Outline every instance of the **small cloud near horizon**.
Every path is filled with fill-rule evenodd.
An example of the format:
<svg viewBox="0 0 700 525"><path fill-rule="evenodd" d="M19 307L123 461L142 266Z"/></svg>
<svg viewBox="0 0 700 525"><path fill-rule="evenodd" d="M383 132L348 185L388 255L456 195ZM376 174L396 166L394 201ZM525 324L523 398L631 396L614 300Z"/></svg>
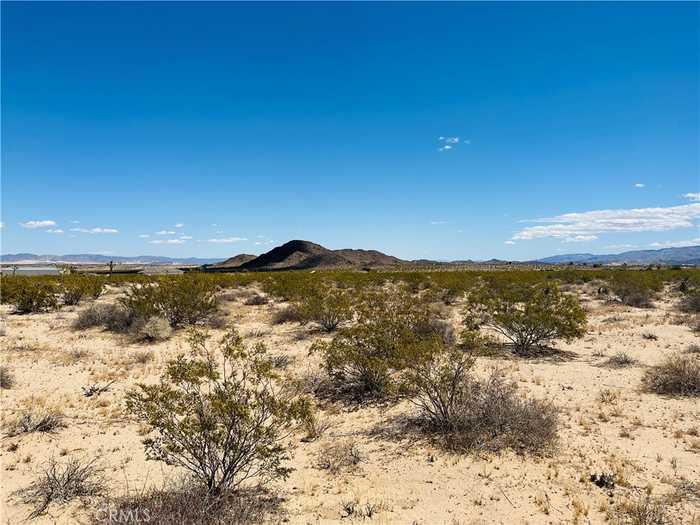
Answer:
<svg viewBox="0 0 700 525"><path fill-rule="evenodd" d="M156 239L158 240L153 240L149 241L149 243L154 244L183 244L187 241L180 239Z"/></svg>
<svg viewBox="0 0 700 525"><path fill-rule="evenodd" d="M29 229L35 229L46 228L56 226L56 222L52 220L31 220L23 223L19 223L22 228Z"/></svg>
<svg viewBox="0 0 700 525"><path fill-rule="evenodd" d="M198 242L204 242L218 244L225 244L239 242L248 240L247 238L237 237L229 237L225 238L215 238L207 239L203 241Z"/></svg>
<svg viewBox="0 0 700 525"><path fill-rule="evenodd" d="M91 234L118 234L120 231L114 228L95 227L93 228L71 228L70 231L75 232Z"/></svg>

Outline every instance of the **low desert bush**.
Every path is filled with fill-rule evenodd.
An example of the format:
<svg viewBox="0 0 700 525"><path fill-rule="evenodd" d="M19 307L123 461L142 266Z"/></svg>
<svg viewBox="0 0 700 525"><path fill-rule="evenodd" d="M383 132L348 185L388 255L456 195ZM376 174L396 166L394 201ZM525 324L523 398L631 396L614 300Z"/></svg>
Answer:
<svg viewBox="0 0 700 525"><path fill-rule="evenodd" d="M668 510L668 504L664 499L658 498L653 498L651 495L647 494L642 497L624 500L617 505L613 512L613 523L616 525L670 525L672 522Z"/></svg>
<svg viewBox="0 0 700 525"><path fill-rule="evenodd" d="M122 333L128 331L132 324L133 320L127 309L120 305L108 304L93 304L79 312L78 316L73 323L73 328L80 330L95 327L101 327L114 332Z"/></svg>
<svg viewBox="0 0 700 525"><path fill-rule="evenodd" d="M16 313L33 313L56 308L58 304L57 298L58 288L52 283L32 280L28 278L19 278L23 280L14 292L13 302Z"/></svg>
<svg viewBox="0 0 700 525"><path fill-rule="evenodd" d="M345 470L353 470L362 462L363 458L361 450L353 440L344 440L342 441L329 443L321 448L316 464L317 468L328 471L332 474L338 474Z"/></svg>
<svg viewBox="0 0 700 525"><path fill-rule="evenodd" d="M643 385L646 390L659 394L689 396L700 396L700 357L693 355L674 354L669 356L660 364L652 367L647 370L643 378Z"/></svg>
<svg viewBox="0 0 700 525"><path fill-rule="evenodd" d="M214 282L201 276L193 275L175 277L163 278L156 284L132 285L120 302L129 313L132 319L148 319L159 316L166 318L172 327L197 324L209 318L217 312L216 287Z"/></svg>
<svg viewBox="0 0 700 525"><path fill-rule="evenodd" d="M261 482L287 476L290 470L283 465L289 454L283 442L311 414L310 405L306 399L289 397L281 389L263 345L246 348L236 330L230 330L221 340L217 352L207 348L205 335L195 331L190 334L191 353L189 357L182 355L168 364L159 384L141 385L127 394L127 410L148 426L155 435L145 441L147 457L186 469L207 492L218 495L252 477Z"/></svg>
<svg viewBox="0 0 700 525"><path fill-rule="evenodd" d="M681 299L679 303L679 308L682 312L689 313L700 313L700 287L687 291Z"/></svg>
<svg viewBox="0 0 700 525"><path fill-rule="evenodd" d="M61 285L63 302L67 305L77 305L85 296L96 300L101 295L104 287L104 281L101 277L85 275L70 275L62 277Z"/></svg>
<svg viewBox="0 0 700 525"><path fill-rule="evenodd" d="M330 285L323 283L310 288L302 298L298 300L295 306L302 320L306 322L316 322L325 332L334 332L341 323L348 321L353 318L353 305L349 291L338 289Z"/></svg>
<svg viewBox="0 0 700 525"><path fill-rule="evenodd" d="M153 342L167 340L172 334L172 328L169 323L168 320L162 317L152 317L146 320L142 319L137 319L132 325L131 330L136 339L146 341Z"/></svg>
<svg viewBox="0 0 700 525"><path fill-rule="evenodd" d="M395 373L405 368L408 364L423 359L422 353L432 350L433 346L425 343L434 339L440 339L439 335L426 330L431 320L431 313L427 305L401 291L388 293L370 293L357 307L357 321L354 325L340 328L331 341L317 341L312 347L311 352L320 352L324 368L336 386L359 397L383 397L396 392Z"/></svg>
<svg viewBox="0 0 700 525"><path fill-rule="evenodd" d="M550 449L557 442L558 420L558 410L550 403L538 400L520 398L515 383L506 380L501 371L495 370L485 379L476 378L472 372L474 358L460 350L449 349L433 353L433 358L407 370L403 380L407 391L413 395L412 400L418 407L420 420L429 431L440 434L449 448L463 451L487 449L495 451L508 448L520 453L541 453Z"/></svg>
<svg viewBox="0 0 700 525"><path fill-rule="evenodd" d="M534 348L546 346L556 339L572 340L584 336L586 327L586 314L576 298L562 293L554 282L530 286L518 286L498 289L485 286L478 287L469 294L464 322L466 329L471 330L484 326L494 330L512 343L515 353L521 355L528 355Z"/></svg>
<svg viewBox="0 0 700 525"><path fill-rule="evenodd" d="M605 361L605 365L615 368L621 368L631 366L638 362L626 352L617 352Z"/></svg>
<svg viewBox="0 0 700 525"><path fill-rule="evenodd" d="M15 384L15 378L13 373L9 367L5 365L0 365L0 389L11 389Z"/></svg>
<svg viewBox="0 0 700 525"><path fill-rule="evenodd" d="M5 426L5 431L8 436L14 436L36 432L48 433L53 432L64 426L63 420L63 416L57 411L41 409L37 408L24 411L7 422Z"/></svg>
<svg viewBox="0 0 700 525"><path fill-rule="evenodd" d="M659 289L661 283L650 278L651 272L643 272L621 271L613 275L611 279L611 290L621 303L631 307L645 308L650 307L654 293Z"/></svg>
<svg viewBox="0 0 700 525"><path fill-rule="evenodd" d="M294 305L285 305L285 306L275 311L272 316L272 324L276 325L280 324L297 322L298 323L303 323L303 317L298 308Z"/></svg>
<svg viewBox="0 0 700 525"><path fill-rule="evenodd" d="M25 504L33 505L33 510L27 519L33 519L45 513L52 504L65 504L77 498L81 499L98 496L104 493L106 486L102 477L96 466L96 460L86 461L79 459L72 459L65 463L59 463L52 457L38 478L27 487L17 492Z"/></svg>
<svg viewBox="0 0 700 525"><path fill-rule="evenodd" d="M93 525L112 525L116 523L127 525L142 525L146 522L150 525L258 525L283 522L284 518L280 509L281 499L258 489L250 490L225 491L217 495L210 494L202 487L187 480L168 483L164 488L151 488L140 492L106 500L93 515L92 520Z"/></svg>

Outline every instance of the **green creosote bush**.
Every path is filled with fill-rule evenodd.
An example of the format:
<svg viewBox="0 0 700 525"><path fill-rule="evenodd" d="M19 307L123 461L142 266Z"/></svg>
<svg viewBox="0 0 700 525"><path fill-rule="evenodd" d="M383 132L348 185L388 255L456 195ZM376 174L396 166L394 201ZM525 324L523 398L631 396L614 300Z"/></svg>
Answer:
<svg viewBox="0 0 700 525"><path fill-rule="evenodd" d="M62 278L61 286L62 288L62 296L64 304L69 305L77 305L86 296L96 300L101 295L104 287L104 280L98 276L80 275L67 275Z"/></svg>
<svg viewBox="0 0 700 525"><path fill-rule="evenodd" d="M357 322L353 325L340 328L331 341L320 341L313 344L311 352L320 352L324 368L336 386L343 390L349 390L359 397L383 397L397 392L397 383L394 377L395 373L405 368L408 364L424 358L424 352L432 350L432 346L424 343L432 339L441 339L441 334L430 331L432 314L428 306L404 291L370 292L357 305Z"/></svg>
<svg viewBox="0 0 700 525"><path fill-rule="evenodd" d="M700 396L700 357L692 354L685 355L677 354L672 354L661 363L651 367L646 371L643 380L643 386L648 391L664 395L695 396Z"/></svg>
<svg viewBox="0 0 700 525"><path fill-rule="evenodd" d="M353 316L353 303L350 291L339 289L327 283L321 283L309 288L303 298L295 304L295 308L303 322L315 322L325 331L330 333L336 330L341 323L351 320Z"/></svg>
<svg viewBox="0 0 700 525"><path fill-rule="evenodd" d="M700 287L686 291L679 303L679 307L682 312L687 313L700 313Z"/></svg>
<svg viewBox="0 0 700 525"><path fill-rule="evenodd" d="M519 355L528 355L536 348L546 346L556 339L572 340L584 336L586 328L586 315L577 298L561 292L555 282L528 286L518 286L498 290L484 286L477 287L468 295L464 323L466 330L473 330L480 327L488 327L506 338L512 345L515 353Z"/></svg>
<svg viewBox="0 0 700 525"><path fill-rule="evenodd" d="M34 313L54 309L58 307L58 302L57 297L58 289L54 283L31 280L28 279L15 289L13 301L16 313Z"/></svg>
<svg viewBox="0 0 700 525"><path fill-rule="evenodd" d="M218 494L227 489L234 489L250 477L262 482L277 478L285 478L291 470L283 465L289 455L283 441L310 417L311 405L307 399L290 397L280 388L279 381L263 345L247 348L237 330L231 329L220 341L217 352L207 347L205 334L197 331L191 333L189 339L191 350L190 356L181 355L169 362L157 385L141 384L127 394L127 410L139 420L149 426L154 435L144 442L148 458L186 469L209 493Z"/></svg>

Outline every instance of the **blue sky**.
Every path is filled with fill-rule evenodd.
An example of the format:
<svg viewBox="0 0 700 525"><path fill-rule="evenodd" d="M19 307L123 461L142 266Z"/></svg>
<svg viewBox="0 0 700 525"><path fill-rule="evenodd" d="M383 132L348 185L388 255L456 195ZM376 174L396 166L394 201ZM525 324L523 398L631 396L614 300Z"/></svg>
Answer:
<svg viewBox="0 0 700 525"><path fill-rule="evenodd" d="M302 238L333 247L375 248L400 257L526 259L564 252L612 252L700 242L698 3L389 4L19 3L2 2L2 252L146 254L213 257L262 252L289 239Z"/></svg>

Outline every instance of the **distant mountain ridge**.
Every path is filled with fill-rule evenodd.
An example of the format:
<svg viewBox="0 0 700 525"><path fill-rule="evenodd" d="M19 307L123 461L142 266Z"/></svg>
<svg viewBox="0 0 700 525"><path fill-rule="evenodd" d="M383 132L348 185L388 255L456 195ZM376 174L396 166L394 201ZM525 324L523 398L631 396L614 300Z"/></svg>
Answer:
<svg viewBox="0 0 700 525"><path fill-rule="evenodd" d="M361 250L349 249L331 250L313 242L301 240L292 240L250 260L240 263L241 257L249 257L242 255L236 256L222 263L211 265L207 269L217 270L234 269L250 271L292 270L299 269L356 267L372 267L394 265L405 262L395 257L389 256L375 250Z"/></svg>
<svg viewBox="0 0 700 525"><path fill-rule="evenodd" d="M220 261L220 259L206 258L175 258L160 256L150 256L146 255L129 257L127 256L114 256L95 254L42 255L26 253L20 253L18 254L10 254L0 255L0 262L7 264L16 263L57 263L80 264L107 264L112 261L118 264L166 264L197 265L210 264Z"/></svg>
<svg viewBox="0 0 700 525"><path fill-rule="evenodd" d="M588 254L568 254L552 256L537 260L536 262L548 264L565 264L569 263L582 264L641 264L673 264L700 265L700 245L686 247L668 248L653 250L640 250L623 252L618 254L606 254L602 255Z"/></svg>

